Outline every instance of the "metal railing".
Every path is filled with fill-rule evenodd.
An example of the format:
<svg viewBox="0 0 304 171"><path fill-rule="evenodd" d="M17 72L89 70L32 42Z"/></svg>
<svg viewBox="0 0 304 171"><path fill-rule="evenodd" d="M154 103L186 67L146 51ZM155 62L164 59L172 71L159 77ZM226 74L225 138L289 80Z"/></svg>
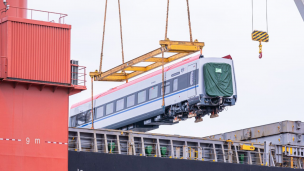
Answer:
<svg viewBox="0 0 304 171"><path fill-rule="evenodd" d="M151 157L169 158L178 159L204 161L230 163L253 165L276 167L285 167L303 169L304 160L303 160L302 156L289 156L281 152L282 146L274 145L268 142L262 143L252 143L236 141L211 140L195 137L187 137L171 135L144 133L128 131L101 129L91 129L69 128L69 150L74 151L93 152L114 154L131 155ZM240 147L245 144L255 147L253 150L242 150ZM302 152L303 146L299 146L296 148Z"/></svg>
<svg viewBox="0 0 304 171"><path fill-rule="evenodd" d="M7 60L7 58L3 56L1 56L0 59L0 79L3 79L7 77L7 70L8 66L6 65L8 65Z"/></svg>
<svg viewBox="0 0 304 171"><path fill-rule="evenodd" d="M86 67L84 66L80 66L75 64L71 64L71 84L74 85L86 86Z"/></svg>
<svg viewBox="0 0 304 171"><path fill-rule="evenodd" d="M0 10L1 12L1 17L3 12L4 13L6 14L9 11L15 11L11 13L15 17L19 17L22 13L26 13L27 17L30 13L30 19L28 16L27 19L38 20L50 22L55 22L55 20L51 20L50 18L50 14L57 15L58 23L63 24L65 24L64 18L69 15L66 14L53 12L40 10L25 8L19 7L9 6L9 9L7 10L4 8ZM33 19L33 12L47 13L47 20L41 19ZM41 16L40 14L36 16Z"/></svg>

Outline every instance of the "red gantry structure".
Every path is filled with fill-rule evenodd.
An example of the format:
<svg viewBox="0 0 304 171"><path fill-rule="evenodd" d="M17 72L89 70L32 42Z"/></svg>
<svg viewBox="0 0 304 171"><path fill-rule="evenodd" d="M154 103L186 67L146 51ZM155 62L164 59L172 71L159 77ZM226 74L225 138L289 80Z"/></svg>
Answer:
<svg viewBox="0 0 304 171"><path fill-rule="evenodd" d="M85 82L85 67L81 67L77 65L77 61L70 61L70 47L71 25L64 24L64 17L68 16L64 14L36 10L27 8L27 0L7 0L6 4L0 3L1 12L0 25L0 34L1 38L0 45L0 171L27 171L68 170L68 128L69 96L86 89ZM41 16L46 16L44 21L36 20L33 19L33 14ZM57 20L51 20L50 17L57 15Z"/></svg>

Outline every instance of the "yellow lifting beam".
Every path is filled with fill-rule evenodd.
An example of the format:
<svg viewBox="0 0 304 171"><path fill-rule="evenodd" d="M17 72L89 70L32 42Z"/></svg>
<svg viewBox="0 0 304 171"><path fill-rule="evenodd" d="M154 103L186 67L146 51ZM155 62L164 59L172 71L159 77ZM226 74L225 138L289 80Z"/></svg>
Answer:
<svg viewBox="0 0 304 171"><path fill-rule="evenodd" d="M129 61L124 63L109 70L104 72L100 72L96 71L94 72L90 72L90 76L94 78L94 81L119 81L117 82L125 81L129 79L149 71L158 67L162 66L162 58L156 56L162 53L162 48L166 52L170 52L177 53L169 57L163 59L166 64L196 52L200 51L204 47L204 43L196 40L194 42L182 41L171 41L168 39L166 40L160 40L160 45L163 47L154 50L141 56ZM147 66L133 66L141 62L154 62ZM121 71L134 71L130 73L125 73Z"/></svg>

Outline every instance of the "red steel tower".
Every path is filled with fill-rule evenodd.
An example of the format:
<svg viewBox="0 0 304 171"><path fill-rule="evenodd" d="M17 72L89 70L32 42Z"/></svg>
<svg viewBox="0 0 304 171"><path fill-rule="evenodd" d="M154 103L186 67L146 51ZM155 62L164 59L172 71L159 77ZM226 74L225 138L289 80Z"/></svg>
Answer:
<svg viewBox="0 0 304 171"><path fill-rule="evenodd" d="M64 24L64 20L65 14L55 13L30 9L27 8L27 0L6 0L6 5L0 1L1 14L0 23L0 171L52 171L56 170L61 171L68 170L68 118L69 96L86 89L85 84L85 68L70 62L70 43L71 25ZM45 13L46 17L44 21L31 19L33 12ZM50 20L50 16L58 15L57 20ZM78 78L82 77L81 82Z"/></svg>

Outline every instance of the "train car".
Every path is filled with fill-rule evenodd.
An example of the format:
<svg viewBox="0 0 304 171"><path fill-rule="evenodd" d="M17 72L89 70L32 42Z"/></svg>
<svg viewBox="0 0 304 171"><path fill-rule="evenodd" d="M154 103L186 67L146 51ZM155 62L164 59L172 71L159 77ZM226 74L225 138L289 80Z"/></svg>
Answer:
<svg viewBox="0 0 304 171"><path fill-rule="evenodd" d="M195 116L195 122L200 122L204 116L208 115L212 118L218 117L218 114L223 111L225 107L235 105L237 98L237 89L233 61L230 55L222 58L204 58L203 56L197 55L167 67L165 67L165 97L165 106L162 106L162 70L158 70L112 89L93 97L94 115L94 128L100 128L117 129L126 130L143 131L143 132L158 128L161 125L169 125L174 124ZM92 123L91 106L91 98L72 105L70 112L70 127L90 128Z"/></svg>

